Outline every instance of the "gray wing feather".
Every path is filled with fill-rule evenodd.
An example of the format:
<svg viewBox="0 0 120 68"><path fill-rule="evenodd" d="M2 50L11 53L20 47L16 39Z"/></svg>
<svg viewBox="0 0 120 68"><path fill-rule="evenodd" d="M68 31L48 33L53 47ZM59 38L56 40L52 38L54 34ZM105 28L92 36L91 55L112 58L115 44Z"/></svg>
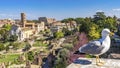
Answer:
<svg viewBox="0 0 120 68"><path fill-rule="evenodd" d="M91 41L93 42L88 42L90 43L83 45L84 46L80 47L80 51L84 53L90 54L94 54L92 55L97 54L101 53L101 52L104 47L105 46L102 46L100 41Z"/></svg>

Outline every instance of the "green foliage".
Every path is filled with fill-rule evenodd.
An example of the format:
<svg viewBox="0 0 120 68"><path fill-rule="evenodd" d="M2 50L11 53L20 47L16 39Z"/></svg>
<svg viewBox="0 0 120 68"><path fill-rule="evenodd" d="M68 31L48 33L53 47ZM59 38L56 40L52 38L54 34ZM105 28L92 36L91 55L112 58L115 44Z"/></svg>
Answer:
<svg viewBox="0 0 120 68"><path fill-rule="evenodd" d="M9 46L13 46L14 51L15 50L19 49L20 45L19 47L20 43L16 42L11 42Z"/></svg>
<svg viewBox="0 0 120 68"><path fill-rule="evenodd" d="M26 45L24 49L22 50L24 51L28 51L31 47L32 46L28 43L26 43Z"/></svg>
<svg viewBox="0 0 120 68"><path fill-rule="evenodd" d="M98 30L98 26L96 24L92 24L90 27L90 29L88 35L90 40L94 40L100 38L100 34Z"/></svg>
<svg viewBox="0 0 120 68"><path fill-rule="evenodd" d="M27 54L28 60L33 61L34 59L34 53L31 51L30 50Z"/></svg>
<svg viewBox="0 0 120 68"><path fill-rule="evenodd" d="M81 31L79 32L85 32L87 35L89 31L89 27L90 27L88 22L83 22L85 23L82 23L79 30Z"/></svg>
<svg viewBox="0 0 120 68"><path fill-rule="evenodd" d="M59 58L56 60L56 66L55 64L54 68L66 68L67 66L67 62L62 60L63 59Z"/></svg>
<svg viewBox="0 0 120 68"><path fill-rule="evenodd" d="M105 16L104 12L96 12L96 15L94 15L94 21L103 20L107 17Z"/></svg>
<svg viewBox="0 0 120 68"><path fill-rule="evenodd" d="M62 31L64 34L64 36L67 36L72 34L72 31L68 30L67 28L63 28Z"/></svg>
<svg viewBox="0 0 120 68"><path fill-rule="evenodd" d="M89 17L83 18L76 18L75 20L79 25L80 23L79 30L81 32L86 32L84 33L88 34L89 39L91 40L98 39L99 38L101 34L99 33L103 30L101 29L107 28L111 30L111 31L115 31L117 28L116 27L117 25L116 20L117 20L116 16L113 17L107 16L103 13L105 12L97 12L94 16L94 18L89 18L91 17L87 18Z"/></svg>
<svg viewBox="0 0 120 68"><path fill-rule="evenodd" d="M5 47L3 43L0 43L0 51L4 50L5 48Z"/></svg>
<svg viewBox="0 0 120 68"><path fill-rule="evenodd" d="M59 32L55 32L54 35L54 37L58 39L64 37L64 33L60 31Z"/></svg>
<svg viewBox="0 0 120 68"><path fill-rule="evenodd" d="M7 42L9 39L9 32L5 29L4 28L0 30L1 39L3 42Z"/></svg>
<svg viewBox="0 0 120 68"><path fill-rule="evenodd" d="M67 66L67 58L69 57L68 53L69 55L69 50L68 50L64 48L59 51L57 60L54 62L56 63L54 67L55 68L66 68Z"/></svg>
<svg viewBox="0 0 120 68"><path fill-rule="evenodd" d="M34 41L36 42L32 45L35 47L45 46L45 47L49 44L46 44L40 41Z"/></svg>
<svg viewBox="0 0 120 68"><path fill-rule="evenodd" d="M5 50L8 51L9 49L9 45L5 47Z"/></svg>
<svg viewBox="0 0 120 68"><path fill-rule="evenodd" d="M24 48L26 45L27 44L29 43L23 42L15 42L19 44L18 47L19 45L19 49Z"/></svg>
<svg viewBox="0 0 120 68"><path fill-rule="evenodd" d="M95 14L93 19L95 24L96 24L100 27L99 28L103 29L104 28L108 28L112 30L116 28L116 17L115 16L113 17L108 16L108 17L103 13L105 12L97 12L96 15Z"/></svg>
<svg viewBox="0 0 120 68"><path fill-rule="evenodd" d="M11 25L10 24L6 24L2 27L4 28L8 31L11 29Z"/></svg>
<svg viewBox="0 0 120 68"><path fill-rule="evenodd" d="M38 23L40 22L37 20L32 20L33 22Z"/></svg>
<svg viewBox="0 0 120 68"><path fill-rule="evenodd" d="M58 57L61 58L65 61L66 61L66 60L69 56L69 50L65 48L64 48L60 50L58 54Z"/></svg>
<svg viewBox="0 0 120 68"><path fill-rule="evenodd" d="M48 34L46 33L50 33L50 29L45 29L45 33Z"/></svg>
<svg viewBox="0 0 120 68"><path fill-rule="evenodd" d="M0 59L0 63L3 62L14 62L19 56L19 54L7 54L5 55L1 55L2 57Z"/></svg>
<svg viewBox="0 0 120 68"><path fill-rule="evenodd" d="M66 18L68 19L63 19L61 22L66 24L66 28L68 29L68 27L67 23L71 23L70 24L71 29L73 25L72 22L72 21L76 20L73 18Z"/></svg>
<svg viewBox="0 0 120 68"><path fill-rule="evenodd" d="M64 44L62 47L67 49L70 50L74 47L73 46L72 44Z"/></svg>
<svg viewBox="0 0 120 68"><path fill-rule="evenodd" d="M78 23L76 24L81 24L85 22L85 19L83 18L77 18L74 20Z"/></svg>
<svg viewBox="0 0 120 68"><path fill-rule="evenodd" d="M11 35L9 40L12 41L17 41L18 37L19 36L13 35Z"/></svg>

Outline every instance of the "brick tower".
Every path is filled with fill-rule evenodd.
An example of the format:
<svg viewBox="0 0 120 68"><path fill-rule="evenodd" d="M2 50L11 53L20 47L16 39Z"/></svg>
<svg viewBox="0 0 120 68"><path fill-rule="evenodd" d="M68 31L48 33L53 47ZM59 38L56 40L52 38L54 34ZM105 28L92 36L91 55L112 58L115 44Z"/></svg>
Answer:
<svg viewBox="0 0 120 68"><path fill-rule="evenodd" d="M21 13L21 23L22 27L25 27L26 20L26 16L25 13Z"/></svg>

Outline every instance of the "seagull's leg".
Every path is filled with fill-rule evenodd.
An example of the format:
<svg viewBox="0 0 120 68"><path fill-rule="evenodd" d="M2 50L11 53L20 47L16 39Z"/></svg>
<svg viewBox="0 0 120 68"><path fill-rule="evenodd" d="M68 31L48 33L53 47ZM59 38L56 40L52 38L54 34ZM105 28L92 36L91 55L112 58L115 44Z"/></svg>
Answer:
<svg viewBox="0 0 120 68"><path fill-rule="evenodd" d="M98 55L99 63L104 64L105 64L105 62L101 60L100 59Z"/></svg>
<svg viewBox="0 0 120 68"><path fill-rule="evenodd" d="M98 66L102 66L104 64L100 62L99 56L96 56L96 65Z"/></svg>
<svg viewBox="0 0 120 68"><path fill-rule="evenodd" d="M96 58L96 64L99 62L98 57L97 55Z"/></svg>

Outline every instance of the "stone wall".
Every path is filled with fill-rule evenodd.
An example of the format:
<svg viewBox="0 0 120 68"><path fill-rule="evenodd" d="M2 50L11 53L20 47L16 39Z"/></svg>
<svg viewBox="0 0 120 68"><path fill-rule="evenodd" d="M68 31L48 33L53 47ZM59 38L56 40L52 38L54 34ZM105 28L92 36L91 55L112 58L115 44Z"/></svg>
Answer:
<svg viewBox="0 0 120 68"><path fill-rule="evenodd" d="M97 66L96 63L96 59L94 58L78 58L75 62L71 63L67 68L120 68L120 59L114 60L116 59L103 59L101 60L106 62L105 63L103 66Z"/></svg>

